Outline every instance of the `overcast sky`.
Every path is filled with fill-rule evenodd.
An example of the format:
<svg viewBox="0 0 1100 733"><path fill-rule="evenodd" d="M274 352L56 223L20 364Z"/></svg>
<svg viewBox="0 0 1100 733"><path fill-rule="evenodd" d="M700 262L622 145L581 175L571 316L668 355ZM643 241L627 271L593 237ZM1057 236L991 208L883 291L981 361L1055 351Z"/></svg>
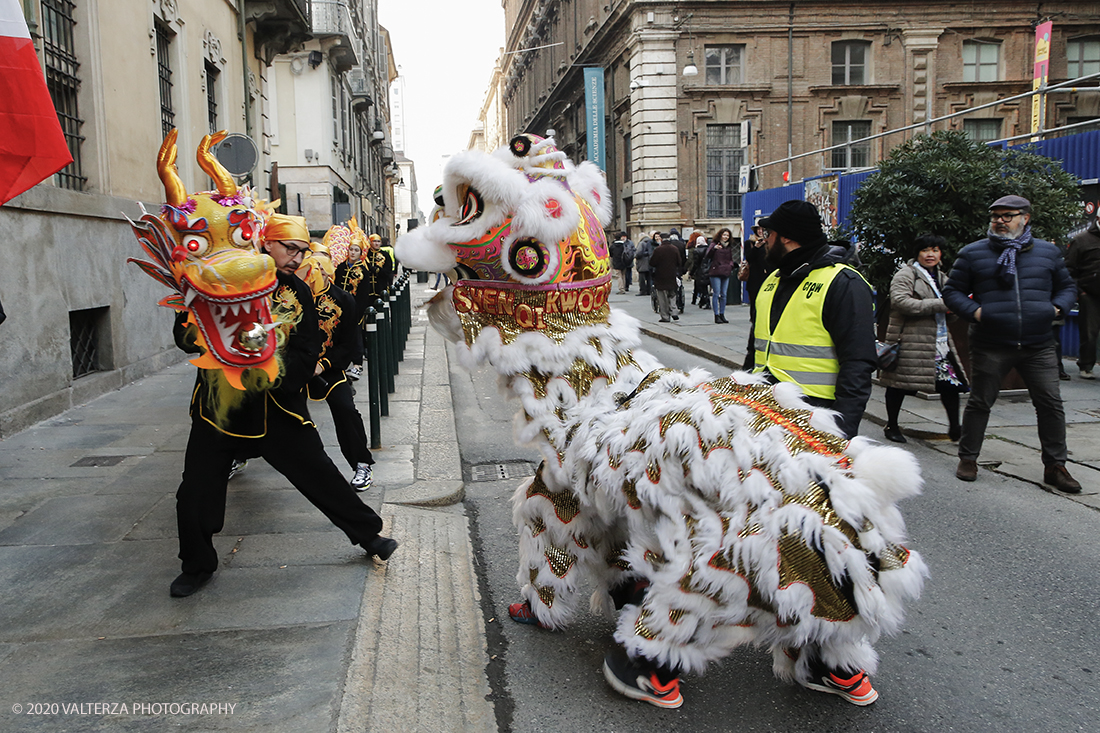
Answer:
<svg viewBox="0 0 1100 733"><path fill-rule="evenodd" d="M415 162L420 208L426 213L431 210L431 194L440 181L443 157L465 149L487 91L492 70L505 39L502 0L379 0L379 20L390 34L395 60L404 79L405 156Z"/></svg>

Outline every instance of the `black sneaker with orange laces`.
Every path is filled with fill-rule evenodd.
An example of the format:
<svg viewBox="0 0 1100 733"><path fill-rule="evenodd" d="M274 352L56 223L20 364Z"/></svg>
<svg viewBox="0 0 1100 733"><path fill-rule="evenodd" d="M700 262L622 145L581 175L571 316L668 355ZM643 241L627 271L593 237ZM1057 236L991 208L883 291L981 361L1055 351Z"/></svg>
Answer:
<svg viewBox="0 0 1100 733"><path fill-rule="evenodd" d="M621 647L616 647L605 656L603 668L604 677L614 690L631 699L643 701L655 706L668 709L678 708L684 703L679 688L679 678L675 677L662 684L657 670L643 658L631 660Z"/></svg>
<svg viewBox="0 0 1100 733"><path fill-rule="evenodd" d="M811 670L812 675L809 680L800 682L803 686L813 690L837 695L858 706L865 706L874 703L879 697L878 692L874 689L868 676L863 670L858 670L854 673L846 670L838 671L833 671L816 664Z"/></svg>

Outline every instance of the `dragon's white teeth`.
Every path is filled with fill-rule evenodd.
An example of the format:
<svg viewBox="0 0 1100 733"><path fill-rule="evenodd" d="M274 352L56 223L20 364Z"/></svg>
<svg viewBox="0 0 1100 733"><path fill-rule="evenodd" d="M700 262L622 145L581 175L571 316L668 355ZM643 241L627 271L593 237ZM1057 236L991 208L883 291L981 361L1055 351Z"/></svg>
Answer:
<svg viewBox="0 0 1100 733"><path fill-rule="evenodd" d="M278 325L278 323L274 322L267 324L264 325L264 329L269 332L275 329Z"/></svg>
<svg viewBox="0 0 1100 733"><path fill-rule="evenodd" d="M240 303L230 303L229 306L229 310L235 315L239 315L240 307Z"/></svg>
<svg viewBox="0 0 1100 733"><path fill-rule="evenodd" d="M188 287L185 284L184 299L184 304L189 307L198 295L198 291Z"/></svg>

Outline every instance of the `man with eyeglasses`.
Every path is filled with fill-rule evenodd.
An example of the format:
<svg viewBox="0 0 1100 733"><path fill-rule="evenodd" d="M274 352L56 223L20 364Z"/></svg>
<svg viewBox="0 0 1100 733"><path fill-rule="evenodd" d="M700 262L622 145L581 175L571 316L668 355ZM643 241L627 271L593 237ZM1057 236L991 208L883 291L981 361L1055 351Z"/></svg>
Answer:
<svg viewBox="0 0 1100 733"><path fill-rule="evenodd" d="M1066 493L1079 493L1082 487L1066 470L1067 450L1064 410L1060 395L1058 362L1051 323L1074 307L1077 289L1055 244L1031 236L1031 203L1021 196L1007 195L991 204L987 237L965 246L959 253L942 296L949 310L972 322L970 329L971 391L963 417L958 451L959 459L956 475L962 481L976 481L978 472L977 461L981 449L991 408L998 396L1002 379L1015 367L1028 388L1036 413L1046 484Z"/></svg>
<svg viewBox="0 0 1100 733"><path fill-rule="evenodd" d="M294 275L311 245L305 218L274 214L265 227L261 251L271 256L277 268L277 286L270 296L272 317L283 334L279 348L280 376L274 384L258 385L251 369L243 380L255 389L240 391L229 386L219 370L200 369L191 405L192 424L185 455L183 477L175 499L182 573L170 584L171 597L190 596L210 581L220 562L212 537L223 529L230 468L235 458L262 457L292 484L369 556L385 560L395 551L398 542L380 535L384 523L372 508L362 502L324 450L323 444L307 409L306 385L316 372L322 340L317 311L309 286ZM197 353L195 326L178 319L175 334L178 347L190 353Z"/></svg>

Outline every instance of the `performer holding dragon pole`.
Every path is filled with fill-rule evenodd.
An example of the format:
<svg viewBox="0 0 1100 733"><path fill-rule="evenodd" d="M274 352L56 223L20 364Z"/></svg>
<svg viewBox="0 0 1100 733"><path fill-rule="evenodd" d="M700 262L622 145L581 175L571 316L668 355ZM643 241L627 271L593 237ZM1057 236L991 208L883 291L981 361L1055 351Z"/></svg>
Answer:
<svg viewBox="0 0 1100 733"><path fill-rule="evenodd" d="M619 607L615 650L605 657L604 676L616 691L667 709L682 705L678 675L700 671L744 643L769 648L776 675L864 706L878 697L868 677L877 668L874 640L901 627L904 603L919 596L926 568L916 552L906 549L904 523L895 502L920 492L919 466L907 452L859 438L848 441L839 433L832 413L806 404L796 384L766 384L761 377L740 372L717 379L699 369L687 373L666 368L641 349L637 320L609 309L610 269L605 231L612 201L601 172L591 163L572 164L548 139L522 134L491 155L472 151L455 155L445 168L440 207L431 224L402 236L396 250L404 265L422 271L452 271L454 283L431 299L431 323L459 344L458 355L469 368L485 363L498 372L509 397L518 398L517 440L537 446L545 457L535 476L519 486L512 500L521 556L517 577L523 600L509 608L512 619L557 630L571 621L581 604L580 587L593 583L592 609Z"/></svg>
<svg viewBox="0 0 1100 733"><path fill-rule="evenodd" d="M305 219L266 213L249 188L239 188L209 150L226 135L222 132L204 137L198 149L198 164L218 185L215 191L188 194L176 171L176 130L166 137L158 156L158 171L167 196L159 216L146 214L132 226L140 244L153 261L129 260L175 292L160 303L179 311L175 332L177 344L187 352L199 354L192 362L199 367L191 404L192 425L184 461L183 479L177 493L177 516L182 573L171 583L171 596L190 596L209 581L219 565L212 538L224 525L228 475L234 456L262 456L369 555L386 560L398 546L394 540L380 536L383 521L371 508L362 503L327 455L306 407L305 383L314 375L321 343L316 309L308 286L293 274L310 244Z"/></svg>

